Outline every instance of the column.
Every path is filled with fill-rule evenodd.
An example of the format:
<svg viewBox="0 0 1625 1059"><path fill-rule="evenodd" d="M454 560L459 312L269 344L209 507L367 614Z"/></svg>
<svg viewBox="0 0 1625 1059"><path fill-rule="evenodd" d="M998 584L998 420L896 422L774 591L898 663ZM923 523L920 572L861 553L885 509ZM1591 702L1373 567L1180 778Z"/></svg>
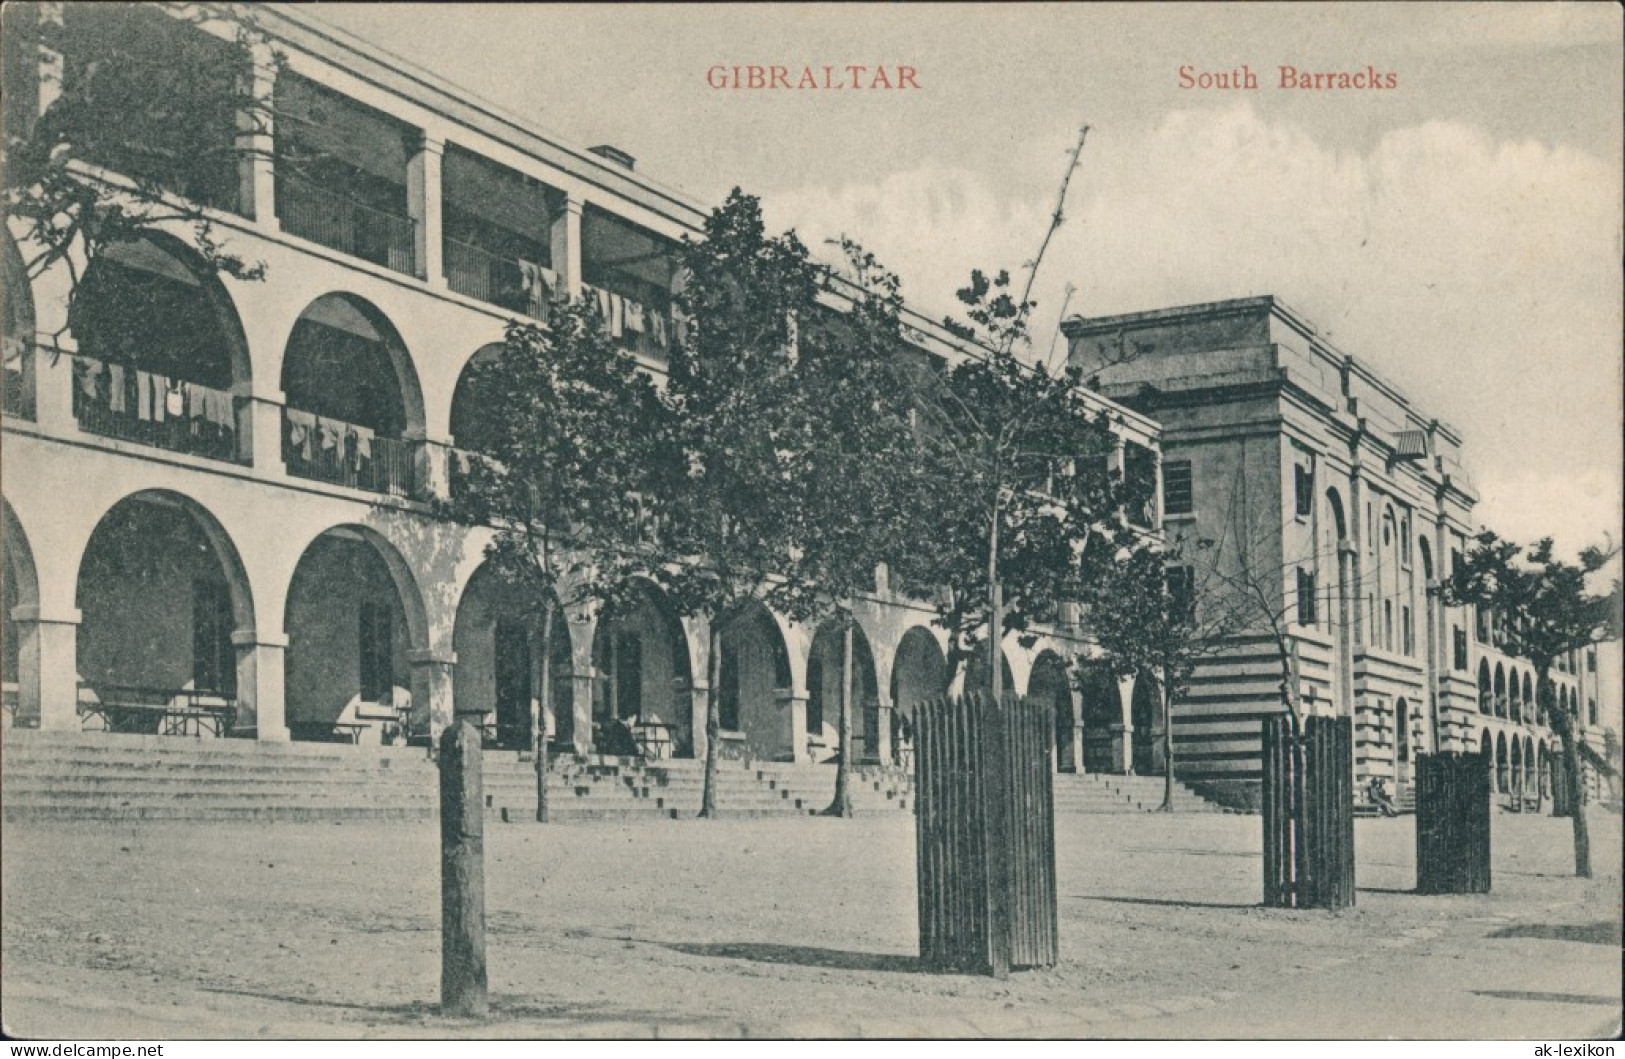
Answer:
<svg viewBox="0 0 1625 1059"><path fill-rule="evenodd" d="M76 609L50 613L37 606L23 606L13 609L8 633L17 637L19 649L19 704L16 723L20 727L37 727L43 730L80 731L81 725L78 713L77 632L82 613Z"/></svg>
<svg viewBox="0 0 1625 1059"><path fill-rule="evenodd" d="M584 755L592 752L592 726L594 694L598 684L598 672L593 666L576 668L572 674L572 745L574 753Z"/></svg>
<svg viewBox="0 0 1625 1059"><path fill-rule="evenodd" d="M447 442L436 440L421 440L417 468L418 478L417 493L422 498L450 499L450 446Z"/></svg>
<svg viewBox="0 0 1625 1059"><path fill-rule="evenodd" d="M58 337L58 343L64 351L58 355L53 349L35 347L32 354L35 389L35 423L42 431L59 436L78 433L79 427L73 408L74 377L73 366L77 345L71 334Z"/></svg>
<svg viewBox="0 0 1625 1059"><path fill-rule="evenodd" d="M454 721L453 673L456 662L456 654L435 652L428 650L408 651L408 660L411 668L412 708L413 715L425 717L432 745L438 746L440 733ZM485 710L476 709L469 712L469 719L479 723L483 722Z"/></svg>
<svg viewBox="0 0 1625 1059"><path fill-rule="evenodd" d="M780 725L789 724L787 746L781 746L781 751L787 750L793 762L806 762L810 760L806 726L806 710L809 696L803 691L799 693L789 688L780 688L773 691Z"/></svg>
<svg viewBox="0 0 1625 1059"><path fill-rule="evenodd" d="M1066 736L1070 744L1073 767L1072 771L1078 774L1085 774L1084 739L1085 729L1079 717L1075 717L1074 722L1067 731Z"/></svg>
<svg viewBox="0 0 1625 1059"><path fill-rule="evenodd" d="M1111 772L1124 775L1133 774L1132 711L1132 700L1135 677L1119 677L1118 684L1120 707L1119 722L1108 726L1111 739Z"/></svg>
<svg viewBox="0 0 1625 1059"><path fill-rule="evenodd" d="M576 195L567 195L564 201L562 211L553 219L551 235L551 256L554 270L560 275L571 299L578 299L581 295L582 273L582 253L581 222L584 200Z"/></svg>
<svg viewBox="0 0 1625 1059"><path fill-rule="evenodd" d="M444 147L444 139L425 132L419 147L408 164L407 174L409 211L414 222L415 269L419 278L426 280L431 287L446 288L446 282L442 258L442 162Z"/></svg>
<svg viewBox="0 0 1625 1059"><path fill-rule="evenodd" d="M702 760L706 755L708 743L706 723L709 695L709 684L704 681L696 681L691 684L689 693L691 697L691 735L694 757Z"/></svg>
<svg viewBox="0 0 1625 1059"><path fill-rule="evenodd" d="M269 742L286 742L290 738L285 716L284 664L288 638L285 634L259 634L253 629L233 631L231 639L236 651L238 694L234 734L252 733L256 740Z"/></svg>
<svg viewBox="0 0 1625 1059"><path fill-rule="evenodd" d="M239 454L247 458L254 469L262 475L281 476L285 474L282 444L284 394L279 390L250 394L241 401L237 413L238 426L241 433L238 444Z"/></svg>
<svg viewBox="0 0 1625 1059"><path fill-rule="evenodd" d="M259 42L252 47L252 64L248 86L251 102L237 113L238 136L239 208L242 214L264 229L276 232L279 228L275 205L274 122L272 103L276 71L269 46Z"/></svg>
<svg viewBox="0 0 1625 1059"><path fill-rule="evenodd" d="M876 708L876 736L875 745L869 749L872 757L881 764L888 766L892 763L892 733L894 704L883 694L878 697Z"/></svg>

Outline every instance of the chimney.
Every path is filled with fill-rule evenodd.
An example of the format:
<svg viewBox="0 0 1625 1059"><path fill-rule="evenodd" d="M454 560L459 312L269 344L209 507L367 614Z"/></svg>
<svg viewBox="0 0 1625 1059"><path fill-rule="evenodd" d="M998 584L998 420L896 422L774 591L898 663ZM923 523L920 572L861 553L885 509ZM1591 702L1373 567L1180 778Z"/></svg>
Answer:
<svg viewBox="0 0 1625 1059"><path fill-rule="evenodd" d="M612 145L606 144L601 144L587 148L590 152L630 170L634 170L636 158L628 153Z"/></svg>

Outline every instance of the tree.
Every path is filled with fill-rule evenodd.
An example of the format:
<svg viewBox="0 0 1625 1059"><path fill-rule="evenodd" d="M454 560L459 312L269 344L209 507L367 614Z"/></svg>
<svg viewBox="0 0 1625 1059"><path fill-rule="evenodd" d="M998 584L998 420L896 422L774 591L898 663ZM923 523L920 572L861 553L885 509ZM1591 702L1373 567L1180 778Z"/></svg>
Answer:
<svg viewBox="0 0 1625 1059"><path fill-rule="evenodd" d="M159 226L187 230L204 268L242 279L262 279L265 267L229 253L217 238L210 209L235 207L239 163L261 149L273 119L271 98L256 89L253 73L256 57L273 68L283 61L258 32L249 13L235 6L190 7L178 18L140 4L67 4L61 21L45 17L44 4L17 4L6 7L7 65L21 68L7 71L5 195L7 217L21 228L32 255L24 262L30 280L59 265L68 268L72 290L105 249ZM64 55L63 66L44 83L55 99L41 98L36 48Z"/></svg>
<svg viewBox="0 0 1625 1059"><path fill-rule="evenodd" d="M1089 130L1084 126L1062 182L1058 203L1019 296L1008 272L973 271L969 285L957 292L967 323L945 320L949 329L977 345L946 371L925 366L916 372L912 393L916 432L909 504L916 526L889 564L903 586L936 590L937 621L949 634L948 681L962 662L987 651L989 695L1003 694L999 645L1006 632L1028 634L1033 625L1055 620L1083 577L1086 565L1117 550L1104 544L1129 531L1127 512L1142 509L1149 483L1130 481L1109 466L1116 439L1109 416L1086 399L1076 370L1030 364L1031 291L1049 243L1062 222L1066 192Z"/></svg>
<svg viewBox="0 0 1625 1059"><path fill-rule="evenodd" d="M1484 529L1444 583L1442 593L1447 604L1485 607L1505 617L1506 651L1527 658L1536 669L1536 699L1560 740L1563 758L1562 781L1566 784L1574 837L1576 876L1590 878L1592 871L1587 823L1581 802L1581 760L1575 728L1576 718L1558 705L1550 672L1558 657L1620 635L1620 582L1616 579L1609 594L1589 591L1587 585L1619 552L1611 546L1585 548L1574 563L1556 558L1552 538L1543 538L1527 549Z"/></svg>
<svg viewBox="0 0 1625 1059"><path fill-rule="evenodd" d="M658 513L658 544L647 574L663 588L680 614L705 619L709 630L705 765L701 817L714 817L720 732L721 641L725 626L754 602L806 599L816 587L790 582L800 571L793 561L800 483L797 471L807 465L812 441L796 369L797 321L815 318L820 275L794 231L768 237L757 200L736 189L706 220L702 240L685 242L682 254L684 281L674 300L680 317L667 382L661 393L664 427L650 461L654 483L649 495Z"/></svg>
<svg viewBox="0 0 1625 1059"><path fill-rule="evenodd" d="M1114 675L1148 677L1156 683L1164 741L1164 797L1160 811L1173 812L1176 782L1172 719L1175 705L1188 693L1197 663L1223 650L1227 638L1239 630L1241 617L1228 593L1219 593L1213 567L1185 554L1185 542L1177 541L1167 549L1153 542L1141 543L1112 562L1100 564L1083 586L1091 636L1102 650ZM1197 541L1193 546L1198 552L1211 548L1213 542Z"/></svg>
<svg viewBox="0 0 1625 1059"><path fill-rule="evenodd" d="M473 361L467 381L469 400L481 410L475 457L459 461L451 498L442 505L444 515L497 528L486 555L495 573L533 604L542 630L540 706L532 715L537 781L537 820L547 820L546 785L547 740L544 718L552 714L552 647L557 598L567 608L610 600L631 570L643 566L652 531L644 498L652 488L651 442L661 435L663 410L652 382L610 336L596 307L585 302L552 302L545 330L530 322L511 322L503 345L493 358Z"/></svg>
<svg viewBox="0 0 1625 1059"><path fill-rule="evenodd" d="M836 790L826 815L853 816L850 788L852 763L854 616L850 605L856 596L874 591L875 572L907 530L908 464L911 441L899 280L853 240L839 241L849 275L842 281L827 273L824 281L844 303L843 311L827 308L798 327L799 347L795 368L808 445L800 452L807 458L795 473L800 485L794 510L796 543L789 556L792 572L781 584L779 605L810 624L833 618L843 634Z"/></svg>

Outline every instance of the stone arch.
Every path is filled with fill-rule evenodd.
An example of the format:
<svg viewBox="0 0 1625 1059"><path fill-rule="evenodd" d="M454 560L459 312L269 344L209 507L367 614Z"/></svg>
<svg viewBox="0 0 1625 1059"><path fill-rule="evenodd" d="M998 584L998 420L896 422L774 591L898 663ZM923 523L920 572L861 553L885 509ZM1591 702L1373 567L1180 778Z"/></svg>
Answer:
<svg viewBox="0 0 1625 1059"><path fill-rule="evenodd" d="M1530 674L1526 672L1523 676L1522 690L1523 718L1524 723L1534 723L1536 719L1536 713L1534 697L1534 686Z"/></svg>
<svg viewBox="0 0 1625 1059"><path fill-rule="evenodd" d="M1497 663L1494 672L1494 695L1495 717L1506 718L1508 714L1508 698L1505 668L1501 663Z"/></svg>
<svg viewBox="0 0 1625 1059"><path fill-rule="evenodd" d="M234 301L216 273L202 262L196 250L169 233L148 230L132 240L108 244L89 266L72 299L68 317L80 354L140 369L159 375L246 397L252 378L251 351Z"/></svg>
<svg viewBox="0 0 1625 1059"><path fill-rule="evenodd" d="M38 724L38 660L36 651L24 651L21 645L28 625L18 619L29 610L37 611L40 600L38 577L31 546L21 524L9 503L0 497L0 623L5 627L0 639L0 683L5 705L17 711L16 718Z"/></svg>
<svg viewBox="0 0 1625 1059"><path fill-rule="evenodd" d="M1052 712L1056 753L1055 764L1060 771L1078 771L1082 764L1074 738L1078 723L1067 664L1056 651L1046 650L1040 653L1034 661L1028 683L1027 699L1047 704Z"/></svg>
<svg viewBox="0 0 1625 1059"><path fill-rule="evenodd" d="M504 349L503 343L493 342L480 347L465 362L459 373L451 399L448 428L454 445L462 449L478 451L483 449L485 421L471 385L472 372L477 366L494 362Z"/></svg>
<svg viewBox="0 0 1625 1059"><path fill-rule="evenodd" d="M796 732L790 702L795 683L786 639L773 613L757 600L730 616L721 629L720 644L718 707L723 732L741 734L750 756L769 760L792 758L801 733Z"/></svg>
<svg viewBox="0 0 1625 1059"><path fill-rule="evenodd" d="M947 664L937 638L924 626L912 626L904 632L894 653L889 694L894 708L893 742L894 756L900 764L909 765L913 744L913 717L918 704L947 694Z"/></svg>
<svg viewBox="0 0 1625 1059"><path fill-rule="evenodd" d="M368 429L383 437L423 438L426 424L422 392L412 356L390 319L368 300L347 292L331 292L314 299L299 315L289 335L282 360L281 385L288 408Z"/></svg>
<svg viewBox="0 0 1625 1059"><path fill-rule="evenodd" d="M838 733L844 656L844 627L837 618L821 624L815 632L808 655L806 671L807 701L805 727L809 740L809 751L814 760L823 760L839 750ZM875 661L869 640L861 626L853 620L852 685L852 736L862 758L877 759L880 745L879 698Z"/></svg>
<svg viewBox="0 0 1625 1059"><path fill-rule="evenodd" d="M571 638L566 615L554 592L542 600L535 599L523 586L512 583L488 560L472 574L460 598L453 626L453 647L458 661L453 676L453 692L458 714L483 712L494 726L496 745L506 749L534 749L536 733L532 725L532 711L536 709L553 743L570 746L574 740L574 688ZM548 681L543 685L544 615L550 611L552 619L546 658Z"/></svg>
<svg viewBox="0 0 1625 1059"><path fill-rule="evenodd" d="M1509 672L1507 703L1507 717L1514 722L1521 722L1523 718L1523 702L1519 675L1514 667Z"/></svg>
<svg viewBox="0 0 1625 1059"><path fill-rule="evenodd" d="M1085 771L1101 773L1123 772L1125 765L1121 758L1121 738L1123 722L1121 697L1117 678L1106 665L1099 662L1082 662L1078 667L1074 682L1078 692L1078 710L1083 729L1083 766Z"/></svg>
<svg viewBox="0 0 1625 1059"><path fill-rule="evenodd" d="M1537 765L1534 745L1532 737L1525 735L1524 742L1523 765L1524 769L1523 788L1526 796L1538 794L1538 782Z"/></svg>
<svg viewBox="0 0 1625 1059"><path fill-rule="evenodd" d="M418 680L417 667L428 663L429 627L422 594L412 570L395 546L375 529L353 523L326 528L306 545L292 573L285 604L284 625L289 640L284 663L287 724L293 739L331 741L355 736L366 739L383 738L393 732L427 734L451 718L432 716L435 710L432 691Z"/></svg>
<svg viewBox="0 0 1625 1059"><path fill-rule="evenodd" d="M1133 770L1139 774L1149 774L1160 771L1162 757L1158 744L1162 736L1162 720L1158 703L1156 678L1150 672L1142 671L1135 676L1131 700L1131 714L1133 757Z"/></svg>
<svg viewBox="0 0 1625 1059"><path fill-rule="evenodd" d="M1498 793L1505 794L1509 792L1510 787L1508 746L1505 733L1501 732L1496 736L1495 747L1496 787Z"/></svg>
<svg viewBox="0 0 1625 1059"><path fill-rule="evenodd" d="M660 588L647 578L634 578L601 610L593 630L591 656L595 674L592 708L592 744L604 753L624 748L625 734L620 727L642 726L664 730L675 756L690 757L694 752L692 681L689 646L681 620Z"/></svg>
<svg viewBox="0 0 1625 1059"><path fill-rule="evenodd" d="M1494 697L1490 667L1487 659L1481 659L1478 672L1479 712L1485 715L1492 715L1494 710Z"/></svg>
<svg viewBox="0 0 1625 1059"><path fill-rule="evenodd" d="M1522 740L1514 736L1510 743L1508 788L1510 792L1520 798L1523 793L1523 751Z"/></svg>
<svg viewBox="0 0 1625 1059"><path fill-rule="evenodd" d="M134 492L112 505L96 523L78 560L74 599L81 615L76 647L77 672L95 702L133 707L192 705L231 706L238 704L239 648L254 641L255 609L249 578L233 540L215 516L198 501L178 493L157 489ZM100 719L113 729L140 732L159 732L160 717L134 709L121 713L104 713Z"/></svg>
<svg viewBox="0 0 1625 1059"><path fill-rule="evenodd" d="M964 666L962 676L962 687L966 693L976 693L985 695L989 677L987 666L989 651L988 645L985 641L977 647ZM1001 686L1005 695L1015 696L1016 688L1012 669L1007 653L1000 644L998 653L1001 669Z"/></svg>

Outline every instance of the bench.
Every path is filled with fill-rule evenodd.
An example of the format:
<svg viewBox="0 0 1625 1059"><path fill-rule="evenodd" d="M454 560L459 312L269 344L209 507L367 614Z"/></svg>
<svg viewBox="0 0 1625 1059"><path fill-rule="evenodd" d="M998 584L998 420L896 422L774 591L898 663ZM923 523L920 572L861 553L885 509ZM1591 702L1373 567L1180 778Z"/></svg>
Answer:
<svg viewBox="0 0 1625 1059"><path fill-rule="evenodd" d="M136 701L121 701L117 697L79 702L78 712L83 719L82 728L99 718L103 730L118 733L125 733L222 738L230 734L236 710L232 705L223 702L211 703L195 699L182 703L159 703Z"/></svg>

